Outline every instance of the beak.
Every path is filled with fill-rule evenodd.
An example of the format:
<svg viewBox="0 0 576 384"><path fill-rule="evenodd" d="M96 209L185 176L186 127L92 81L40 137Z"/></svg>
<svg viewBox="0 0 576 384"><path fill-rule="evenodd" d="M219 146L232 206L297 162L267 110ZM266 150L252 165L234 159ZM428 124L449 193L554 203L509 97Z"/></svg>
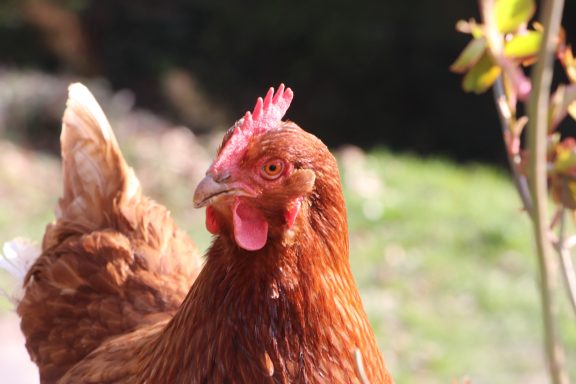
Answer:
<svg viewBox="0 0 576 384"><path fill-rule="evenodd" d="M196 208L200 208L210 204L216 197L227 194L233 191L233 188L229 188L231 187L225 183L220 183L215 181L212 175L208 174L202 179L196 188L193 199L194 207Z"/></svg>
<svg viewBox="0 0 576 384"><path fill-rule="evenodd" d="M208 173L200 182L196 188L193 199L194 207L199 208L213 204L218 199L228 196L242 196L252 198L258 196L258 192L249 186L239 181L233 181L229 173L224 172L215 176L211 173Z"/></svg>

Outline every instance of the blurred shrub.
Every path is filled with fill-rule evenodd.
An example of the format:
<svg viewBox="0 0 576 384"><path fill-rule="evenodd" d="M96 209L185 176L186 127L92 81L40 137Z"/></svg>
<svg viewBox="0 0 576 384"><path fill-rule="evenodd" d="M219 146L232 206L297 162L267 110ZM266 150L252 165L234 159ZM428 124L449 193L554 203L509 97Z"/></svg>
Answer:
<svg viewBox="0 0 576 384"><path fill-rule="evenodd" d="M137 103L200 131L231 123L269 86L284 82L296 90L296 100L288 117L317 134L330 144L350 142L366 146L384 142L389 146L414 149L422 152L445 151L457 157L493 159L502 157L498 133L484 128L498 123L489 98L484 98L479 109L478 100L458 94L458 77L448 74L447 68L464 42L464 37L452 34L453 25L461 14L474 14L475 3L446 0L405 2L360 0L353 2L342 0L285 1L167 0L161 2L148 0L39 0L29 1L5 0L0 7L0 40L4 42L0 65L32 67L55 72L106 77L114 89L130 88L137 97ZM176 93L172 87L175 73L189 75ZM205 103L192 114L183 105L193 108L199 98Z"/></svg>

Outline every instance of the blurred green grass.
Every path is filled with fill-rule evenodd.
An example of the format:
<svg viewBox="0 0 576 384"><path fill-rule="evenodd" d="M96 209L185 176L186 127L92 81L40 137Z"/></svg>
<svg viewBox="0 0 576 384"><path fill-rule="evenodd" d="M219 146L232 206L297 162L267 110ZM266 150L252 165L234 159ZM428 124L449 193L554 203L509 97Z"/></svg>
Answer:
<svg viewBox="0 0 576 384"><path fill-rule="evenodd" d="M522 214L515 192L505 173L489 167L476 165L459 166L444 160L418 158L414 156L392 154L382 149L366 154L357 149L347 148L338 152L348 209L351 244L351 263L370 318L389 367L398 383L446 383L469 376L473 383L539 383L547 381L541 350L541 325L535 266L528 219ZM22 234L39 242L45 225L50 220L59 191L59 162L52 157L29 153L35 166L13 172L8 162L0 168L0 242ZM191 184L178 176L171 176L164 169L161 187L143 179L144 190L168 206L182 225L203 248L209 244L209 237L203 226L203 215L191 209ZM562 326L569 353L568 361L576 361L576 334L574 318L563 301ZM139 166L146 165L129 147L127 156L140 175ZM7 310L8 304L0 300L0 310ZM0 278L0 286L8 287L7 279ZM37 178L36 171L47 176ZM162 162L154 164L162 170Z"/></svg>
<svg viewBox="0 0 576 384"><path fill-rule="evenodd" d="M541 320L530 224L527 217L520 211L520 204L512 185L506 174L490 167L475 165L459 166L443 160L391 154L380 149L364 157L355 151L341 153L343 177L348 207L351 241L351 263L369 315L388 363L398 383L445 383L468 376L475 383L541 383L547 381L541 350ZM567 361L576 361L576 322L563 297L561 319L569 356ZM365 184L371 188L357 188Z"/></svg>

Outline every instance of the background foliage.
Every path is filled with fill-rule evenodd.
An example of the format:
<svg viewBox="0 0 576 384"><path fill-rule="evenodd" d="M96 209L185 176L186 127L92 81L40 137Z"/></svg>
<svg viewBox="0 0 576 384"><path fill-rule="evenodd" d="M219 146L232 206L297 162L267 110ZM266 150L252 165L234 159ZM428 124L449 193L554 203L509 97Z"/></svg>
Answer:
<svg viewBox="0 0 576 384"><path fill-rule="evenodd" d="M454 23L464 15L477 15L476 1L442 0L432 2L421 0L406 2L361 0L353 2L343 0L281 1L169 0L165 1L135 0L41 0L29 1L7 0L0 7L1 65L42 69L52 72L105 76L115 89L130 88L137 96L137 103L200 131L230 120L206 118L206 114L190 112L176 96L175 86L183 87L182 71L189 77L194 89L206 97L208 103L233 119L253 101L253 95L273 84L285 82L296 90L296 101L289 116L333 145L349 142L366 147L379 143L424 153L441 152L460 159L478 159L498 161L503 159L498 132L485 128L498 123L489 97L479 99L459 92L459 78L445 71L466 41L466 37L453 32ZM567 3L566 24L570 36L576 8L576 0Z"/></svg>

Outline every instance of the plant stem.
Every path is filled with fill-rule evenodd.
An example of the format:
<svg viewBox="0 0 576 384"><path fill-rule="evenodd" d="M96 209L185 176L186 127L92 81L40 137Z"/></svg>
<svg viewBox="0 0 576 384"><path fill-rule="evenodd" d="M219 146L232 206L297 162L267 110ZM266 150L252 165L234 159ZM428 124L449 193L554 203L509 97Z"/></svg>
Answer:
<svg viewBox="0 0 576 384"><path fill-rule="evenodd" d="M540 289L543 313L544 333L549 373L554 384L568 384L569 380L565 366L565 359L562 347L558 342L555 324L555 316L557 309L553 296L556 264L554 259L552 246L548 235L547 184L547 156L548 110L553 69L553 62L557 36L559 35L561 18L564 4L564 0L549 0L543 3L543 10L541 22L544 27L543 41L538 56L538 60L533 70L533 88L528 107L529 120L528 125L527 142L530 155L528 167L528 176L533 205L533 213L532 217L540 272Z"/></svg>
<svg viewBox="0 0 576 384"><path fill-rule="evenodd" d="M507 145L506 151L510 169L512 173L512 178L514 182L515 186L523 204L523 208L525 209L529 216L532 216L533 207L529 189L526 178L520 171L516 160ZM506 136L512 133L508 122L511 112L508 107L503 87L503 82L502 77L499 77L496 82L493 88L495 102L501 124L503 139L503 141L506 145Z"/></svg>
<svg viewBox="0 0 576 384"><path fill-rule="evenodd" d="M560 208L560 223L558 245L557 249L560 256L560 260L565 283L569 300L576 315L576 274L572 260L571 249L567 246L564 238L565 230L565 219L566 213L564 208Z"/></svg>
<svg viewBox="0 0 576 384"><path fill-rule="evenodd" d="M572 261L572 256L570 250L561 247L560 251L561 265L569 300L573 310L576 314L576 275L574 272L574 265Z"/></svg>

